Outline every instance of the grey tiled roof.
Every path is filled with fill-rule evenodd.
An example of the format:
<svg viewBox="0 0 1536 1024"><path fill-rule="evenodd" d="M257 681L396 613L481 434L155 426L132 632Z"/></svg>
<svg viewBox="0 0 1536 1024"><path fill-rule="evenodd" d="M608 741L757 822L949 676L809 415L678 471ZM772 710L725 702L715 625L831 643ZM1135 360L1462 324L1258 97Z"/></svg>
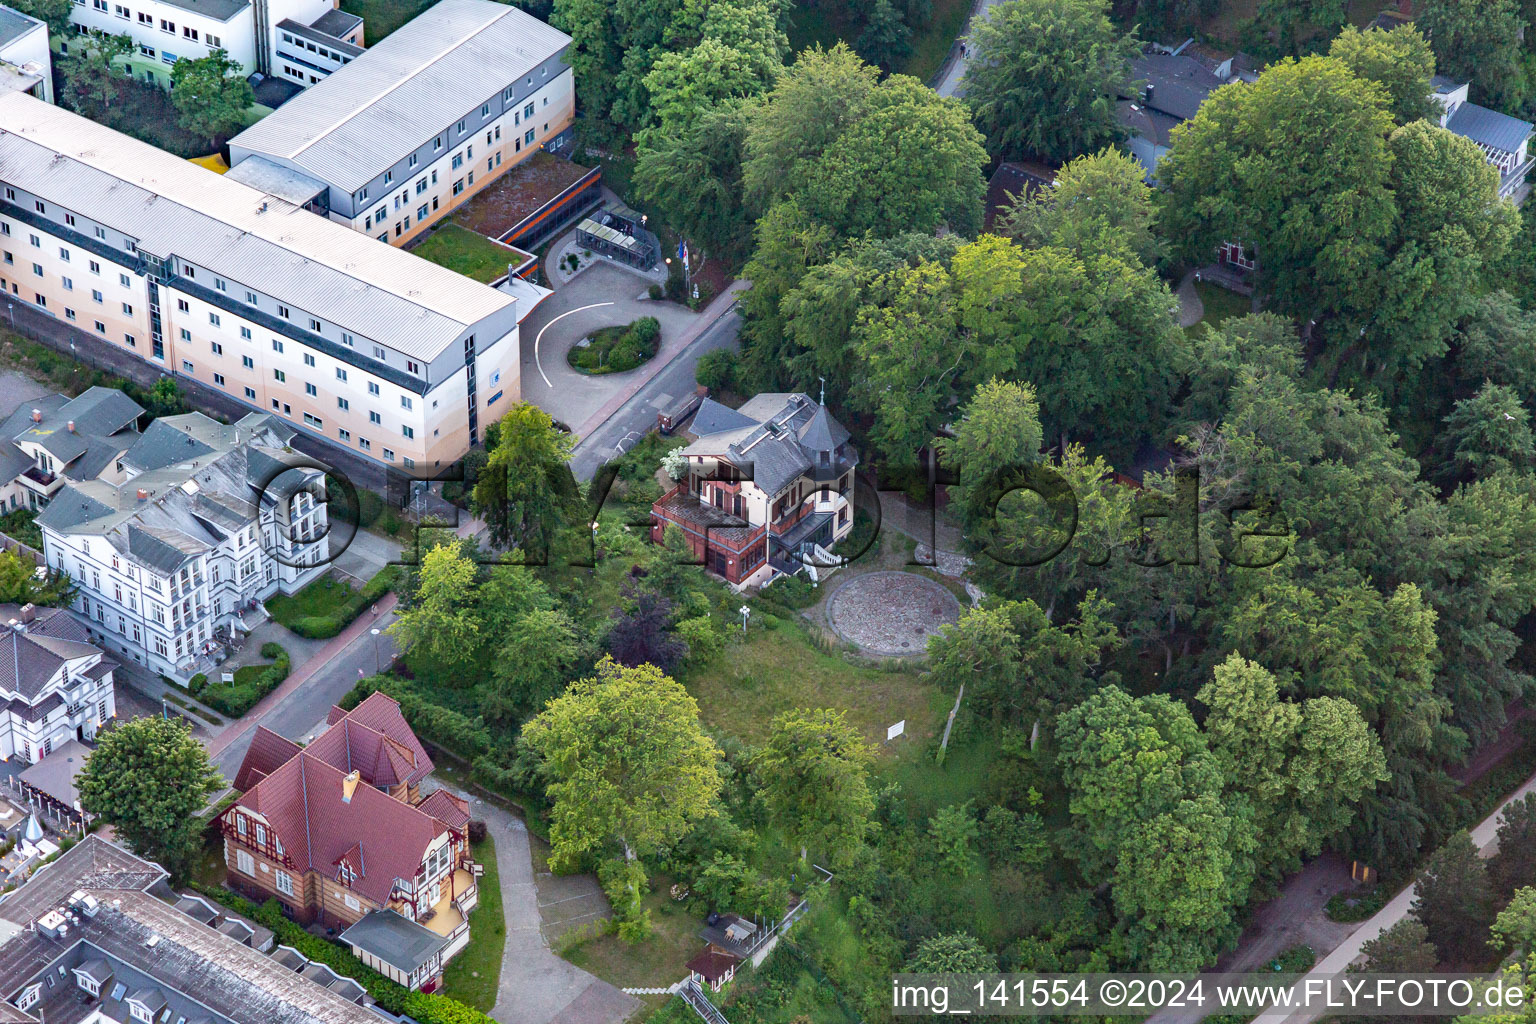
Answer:
<svg viewBox="0 0 1536 1024"><path fill-rule="evenodd" d="M366 951L408 974L426 962L448 943L447 939L392 910L371 911L341 934L340 941Z"/></svg>
<svg viewBox="0 0 1536 1024"><path fill-rule="evenodd" d="M695 436L702 436L718 433L725 430L754 426L755 420L709 398L705 398L696 412L689 429Z"/></svg>
<svg viewBox="0 0 1536 1024"><path fill-rule="evenodd" d="M309 460L287 446L295 431L262 414L252 414L229 426L196 413L158 419L122 459L136 474L119 486L101 480L73 483L65 487L38 517L40 527L68 534L102 536L122 553L158 573L167 574L251 523L258 514L257 502L286 497L320 472L310 467Z"/></svg>
<svg viewBox="0 0 1536 1024"><path fill-rule="evenodd" d="M848 431L820 406L803 393L764 393L753 397L736 411L737 421L712 411L705 424L745 422L706 434L695 419L696 440L682 451L687 456L718 457L749 474L756 485L771 497L797 478L821 465L843 472L858 460L849 448L837 453L848 441ZM825 462L820 453L828 453Z"/></svg>
<svg viewBox="0 0 1536 1024"><path fill-rule="evenodd" d="M1505 152L1516 152L1524 141L1532 134L1533 124L1471 103L1464 103L1459 106L1446 123L1447 130L1486 146Z"/></svg>
<svg viewBox="0 0 1536 1024"><path fill-rule="evenodd" d="M1194 117L1200 106L1211 92L1227 83L1192 57L1154 54L1145 54L1132 61L1132 76L1152 90L1149 97L1143 89L1142 98L1146 106L1184 120Z"/></svg>

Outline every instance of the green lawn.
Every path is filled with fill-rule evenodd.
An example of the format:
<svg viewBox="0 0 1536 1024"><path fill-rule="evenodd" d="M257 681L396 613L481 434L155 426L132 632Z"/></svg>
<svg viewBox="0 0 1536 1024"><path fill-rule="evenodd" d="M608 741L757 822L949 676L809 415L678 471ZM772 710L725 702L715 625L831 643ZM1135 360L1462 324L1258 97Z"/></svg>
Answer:
<svg viewBox="0 0 1536 1024"><path fill-rule="evenodd" d="M1208 282L1196 282L1194 287L1204 307L1204 316L1202 321L1187 330L1203 330L1204 325L1218 326L1228 318L1247 315L1252 309L1250 297L1238 294Z"/></svg>
<svg viewBox="0 0 1536 1024"><path fill-rule="evenodd" d="M506 934L494 841L488 837L483 841L472 846L473 859L485 868L479 882L479 901L469 916L472 940L446 967L444 973L444 993L488 1014L496 1002Z"/></svg>
<svg viewBox="0 0 1536 1024"><path fill-rule="evenodd" d="M472 231L450 222L442 225L410 249L413 254L483 283L488 283L508 274L508 264L515 261L516 255L514 251Z"/></svg>
<svg viewBox="0 0 1536 1024"><path fill-rule="evenodd" d="M705 947L697 933L704 922L670 899L669 890L673 880L664 876L651 878L651 892L644 898L644 906L650 911L653 928L651 935L636 943L627 943L613 934L607 934L578 943L561 954L570 962L619 987L657 987L669 985L684 975L683 965ZM644 997L654 1005L660 1006L668 997Z"/></svg>
<svg viewBox="0 0 1536 1024"><path fill-rule="evenodd" d="M437 0L343 0L341 10L364 18L364 42L366 46L373 46L407 22L431 6Z"/></svg>
<svg viewBox="0 0 1536 1024"><path fill-rule="evenodd" d="M923 676L914 670L888 671L856 664L816 649L800 625L784 618L774 627L764 626L771 612L759 606L750 621L746 643L731 644L707 663L678 673L681 680L699 702L702 718L710 728L749 743L763 742L774 717L782 712L805 707L831 707L845 710L849 721L873 742L883 740L889 725L905 718L908 734L900 743L922 745L932 733L945 699ZM739 632L739 620L731 626Z"/></svg>
<svg viewBox="0 0 1536 1024"><path fill-rule="evenodd" d="M265 602L265 606L274 619L291 629L291 621L301 617L331 615L345 605L356 593L352 587L343 581L327 576L313 582L293 595L276 594Z"/></svg>

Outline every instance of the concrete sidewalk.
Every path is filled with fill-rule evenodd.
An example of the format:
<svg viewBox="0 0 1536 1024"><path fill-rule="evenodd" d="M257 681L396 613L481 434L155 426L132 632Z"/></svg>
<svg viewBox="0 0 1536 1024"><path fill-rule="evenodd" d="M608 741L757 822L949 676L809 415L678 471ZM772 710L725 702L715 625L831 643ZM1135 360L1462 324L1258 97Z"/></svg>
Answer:
<svg viewBox="0 0 1536 1024"><path fill-rule="evenodd" d="M391 592L384 595L370 610L363 613L337 636L326 642L324 646L290 674L286 680L254 706L245 716L228 726L208 743L209 755L215 758L239 738L340 653L368 633L377 621L389 615L397 603L397 596Z"/></svg>
<svg viewBox="0 0 1536 1024"><path fill-rule="evenodd" d="M1342 973L1358 958L1364 944L1377 938L1408 915L1416 893L1416 882L1402 890L1377 914L1363 923L1342 942L1319 961L1310 972L1296 983L1298 987L1305 986L1307 979ZM1536 791L1536 776L1532 776L1495 810L1470 831L1471 839L1483 858L1490 857L1497 852L1497 831L1504 809L1510 803ZM1254 1024L1310 1024L1324 1014L1319 1010L1291 1010L1273 1007L1254 1018ZM1148 1024L1192 1024L1205 1014L1183 1011L1179 1013L1158 1013L1149 1018Z"/></svg>

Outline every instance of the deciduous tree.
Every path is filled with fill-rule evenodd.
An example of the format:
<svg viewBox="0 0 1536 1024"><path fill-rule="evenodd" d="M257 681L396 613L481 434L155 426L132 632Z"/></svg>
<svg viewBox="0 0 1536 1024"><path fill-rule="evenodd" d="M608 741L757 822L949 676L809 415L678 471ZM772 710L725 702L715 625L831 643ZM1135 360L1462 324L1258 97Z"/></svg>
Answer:
<svg viewBox="0 0 1536 1024"><path fill-rule="evenodd" d="M1330 45L1329 55L1341 61L1358 77L1376 82L1386 90L1393 116L1400 125L1433 115L1431 82L1436 66L1434 53L1428 42L1413 24L1402 24L1389 30L1375 27L1363 31L1353 26L1346 26Z"/></svg>
<svg viewBox="0 0 1536 1024"><path fill-rule="evenodd" d="M846 864L863 844L875 802L867 781L874 751L853 726L849 725L843 712L830 709L802 709L781 714L774 719L769 737L754 761L762 795L775 821L800 845L803 860L812 847L825 853L834 864Z"/></svg>
<svg viewBox="0 0 1536 1024"><path fill-rule="evenodd" d="M482 640L482 627L477 608L475 586L477 566L457 544L438 544L422 556L416 591L408 606L386 630L404 650L410 652L411 656L442 667L444 678L459 678L466 684L471 681L457 675L457 671L470 665Z"/></svg>
<svg viewBox="0 0 1536 1024"><path fill-rule="evenodd" d="M547 413L527 402L515 404L500 420L497 442L473 492L472 507L487 523L493 543L521 548L530 563L541 562L556 531L567 524L575 509L578 492L567 464L576 440L573 435L558 430Z"/></svg>
<svg viewBox="0 0 1536 1024"><path fill-rule="evenodd" d="M138 854L162 865L178 878L183 877L200 847L203 823L199 816L209 797L225 784L202 746L180 718L147 717L118 723L98 737L98 744L81 769L76 783L83 809L114 829Z"/></svg>
<svg viewBox="0 0 1536 1024"><path fill-rule="evenodd" d="M1005 0L973 24L968 41L971 52L965 75L965 99L987 141L988 152L997 160L1030 156L1060 163L1119 140L1123 133L1115 114L1116 98L1131 77L1131 62L1139 47L1134 35L1121 36L1109 18L1105 0Z"/></svg>
<svg viewBox="0 0 1536 1024"><path fill-rule="evenodd" d="M651 664L628 669L604 658L593 677L576 682L523 727L522 741L542 759L552 805L551 843L555 860L564 867L574 867L585 854L597 854L616 844L628 859L651 855L661 846L678 841L695 823L718 813L717 800L721 784L718 747L701 731L697 703L678 683Z"/></svg>
<svg viewBox="0 0 1536 1024"><path fill-rule="evenodd" d="M1521 64L1520 35L1527 25L1517 0L1421 0L1416 9L1416 24L1432 45L1442 73L1460 82L1474 82L1478 97L1497 107L1513 107L1525 96L1527 85Z"/></svg>
<svg viewBox="0 0 1536 1024"><path fill-rule="evenodd" d="M1262 253L1261 275L1282 309L1298 314L1347 308L1375 297L1366 283L1375 280L1397 221L1390 181L1393 160L1386 143L1393 125L1385 89L1374 83L1363 83L1342 61L1324 56L1272 64L1255 82L1217 89L1176 132L1172 149L1159 165L1162 229L1188 257L1203 261L1224 241L1237 238L1256 245Z"/></svg>
<svg viewBox="0 0 1536 1024"><path fill-rule="evenodd" d="M234 134L246 123L247 112L254 102L252 87L242 73L241 65L230 58L224 49L214 49L206 57L178 59L171 69L171 101L178 113L178 122L182 128L215 144L224 137Z"/></svg>

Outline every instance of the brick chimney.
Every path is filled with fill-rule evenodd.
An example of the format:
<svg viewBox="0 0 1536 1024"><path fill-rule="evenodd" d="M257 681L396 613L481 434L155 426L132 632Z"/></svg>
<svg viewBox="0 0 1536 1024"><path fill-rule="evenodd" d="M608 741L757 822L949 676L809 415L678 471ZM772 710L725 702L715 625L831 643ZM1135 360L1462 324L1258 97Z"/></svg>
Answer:
<svg viewBox="0 0 1536 1024"><path fill-rule="evenodd" d="M31 418L34 423L41 423L43 418L42 410L34 407L31 411Z"/></svg>
<svg viewBox="0 0 1536 1024"><path fill-rule="evenodd" d="M354 770L344 777L342 785L342 798L344 803L349 803L358 784L360 779L360 771Z"/></svg>
<svg viewBox="0 0 1536 1024"><path fill-rule="evenodd" d="M67 428L70 433L76 433L76 422L70 419L67 423Z"/></svg>

